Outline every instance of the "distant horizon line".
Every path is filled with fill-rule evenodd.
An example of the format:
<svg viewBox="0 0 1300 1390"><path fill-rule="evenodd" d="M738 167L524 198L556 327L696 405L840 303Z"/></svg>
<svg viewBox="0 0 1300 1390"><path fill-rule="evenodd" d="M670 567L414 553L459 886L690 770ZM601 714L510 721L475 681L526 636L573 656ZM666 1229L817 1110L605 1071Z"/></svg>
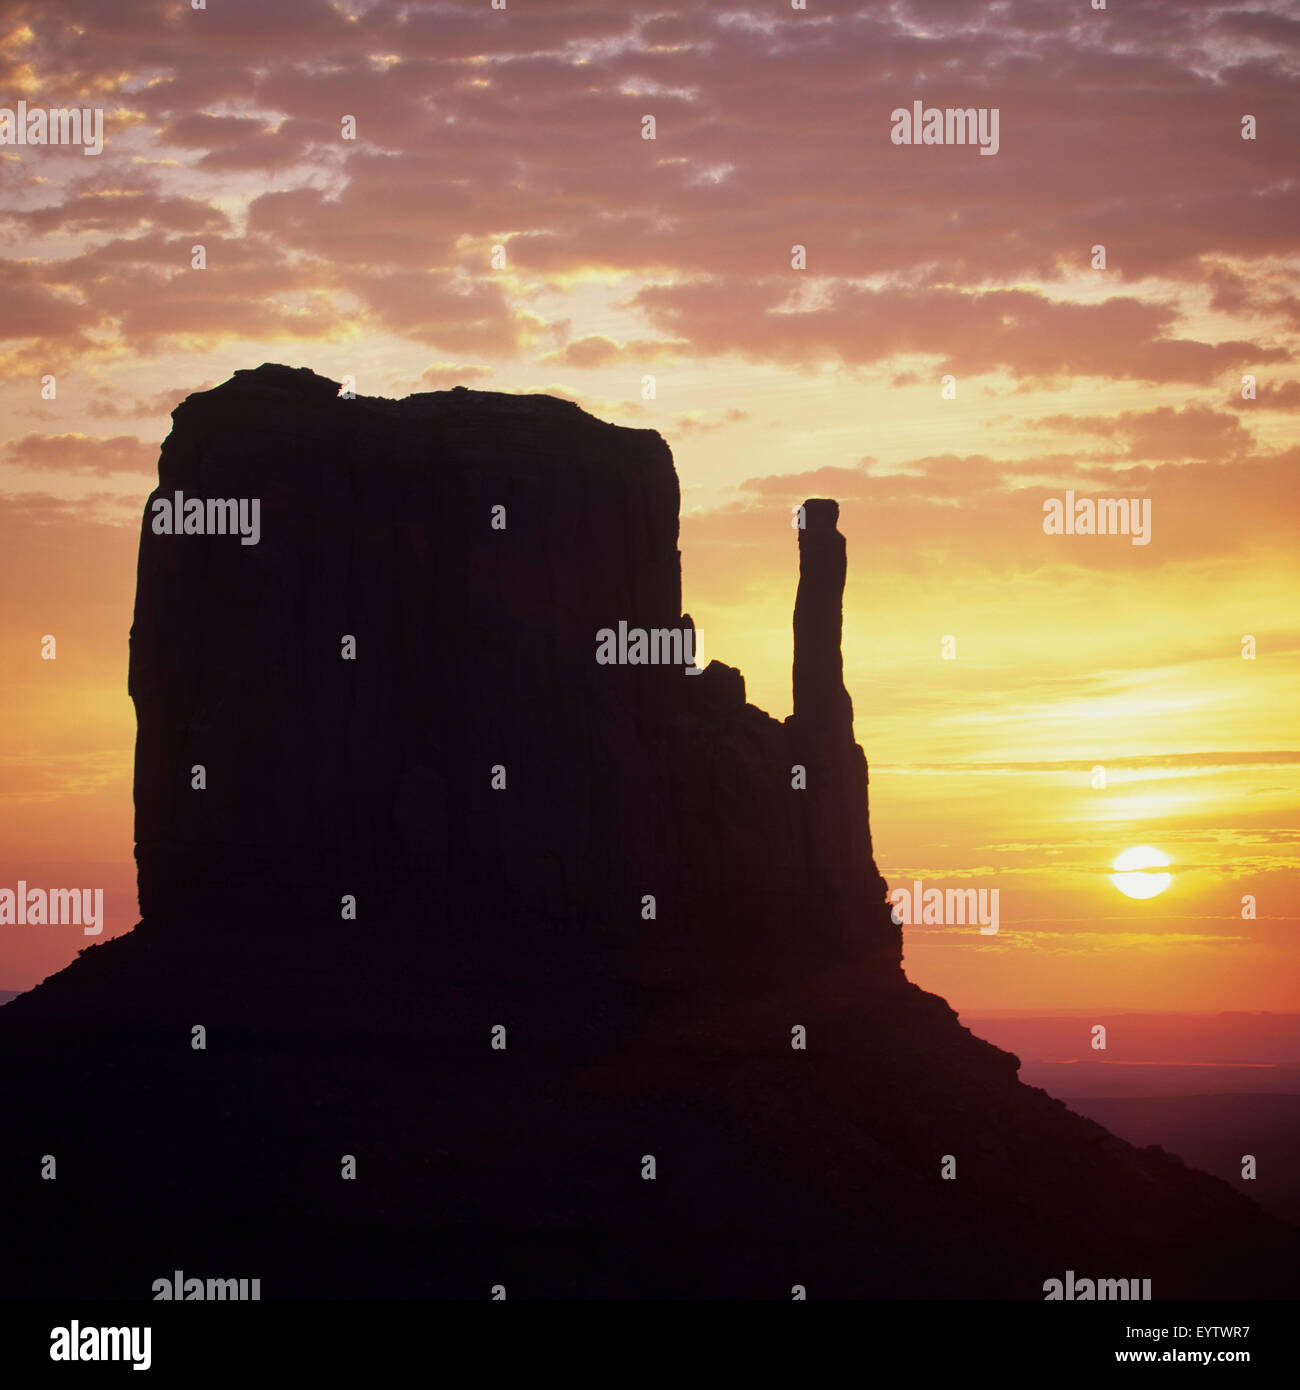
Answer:
<svg viewBox="0 0 1300 1390"><path fill-rule="evenodd" d="M1300 1018L1300 1011L1250 1010L1143 1009L1130 1006L1102 1006L1080 1005L1076 1006L1031 1009L1011 1009L1000 1007L957 1009L959 1017L977 1016L985 1018L1044 1017L1051 1016L1069 1018L1106 1012L1121 1015L1184 1017L1257 1017Z"/></svg>
<svg viewBox="0 0 1300 1390"><path fill-rule="evenodd" d="M957 1009L958 1019L965 1020L975 1018L1042 1018L1046 1017L1067 1018L1084 1017L1093 1018L1101 1012L1124 1016L1151 1016L1209 1018L1220 1017L1300 1019L1300 1012L1286 1012L1271 1010L1238 1010L1138 1009L1131 1007L1093 1006L1081 1006L1032 1009L983 1008ZM33 985L23 989L0 988L0 996L16 997L37 987ZM1219 1065L1263 1065L1246 1063L1218 1064ZM1165 1063L1153 1063L1149 1065L1178 1065Z"/></svg>

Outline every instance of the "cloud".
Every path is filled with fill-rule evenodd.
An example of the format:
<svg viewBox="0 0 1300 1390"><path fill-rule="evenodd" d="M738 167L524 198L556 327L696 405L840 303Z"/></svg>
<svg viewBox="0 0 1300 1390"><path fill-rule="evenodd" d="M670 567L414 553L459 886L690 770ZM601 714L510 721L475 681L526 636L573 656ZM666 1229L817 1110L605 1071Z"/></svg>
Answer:
<svg viewBox="0 0 1300 1390"><path fill-rule="evenodd" d="M436 390L449 389L458 385L465 385L475 380L480 380L492 375L492 368L481 365L458 364L449 362L437 362L425 369L420 378L422 385L429 389Z"/></svg>
<svg viewBox="0 0 1300 1390"><path fill-rule="evenodd" d="M98 394L87 406L88 414L96 418L144 418L170 414L191 391L195 392L210 389L216 382L208 381L188 389L171 388L142 397L118 399L118 394L113 388L105 387L98 388Z"/></svg>
<svg viewBox="0 0 1300 1390"><path fill-rule="evenodd" d="M1288 137L1295 92L1294 23L1240 0L1205 9L1159 2L1123 17L1092 11L1070 26L1040 0L1008 0L994 10L946 3L788 14L753 5L718 9L567 0L510 10L372 2L349 11L326 0L227 0L199 15L167 0L67 0L56 17L33 0L6 0L0 75L34 74L64 97L95 93L120 122L92 174L25 149L6 224L26 269L0 271L0 332L39 343L42 356L210 347L231 339L336 341L354 331L391 333L448 353L512 356L535 349L548 324L533 300L588 275L627 277L630 300L661 336L585 332L543 360L564 367L734 353L757 362L869 364L916 352L961 377L1001 370L1031 381L1084 377L1207 384L1223 373L1292 361L1300 298L1285 269L1300 211ZM1004 139L996 159L953 147L898 148L888 140L890 110L922 92L950 105L999 106ZM208 242L212 268L200 293L174 278L195 238ZM1244 326L1212 337L1191 327L1198 293ZM1083 285L1095 242L1108 246L1103 297ZM509 247L510 275L492 275L488 255L496 243ZM793 243L807 247L808 278L789 270ZM1240 140L1240 113L1258 117L1259 140ZM341 139L342 115L356 116L358 140ZM657 140L640 139L644 114L657 116Z"/></svg>
<svg viewBox="0 0 1300 1390"><path fill-rule="evenodd" d="M1057 431L1061 433L1090 434L1109 439L1116 439L1127 446L1126 451L1110 457L1132 460L1224 459L1246 453L1254 444L1254 438L1237 417L1203 406L1190 406L1180 409L1163 406L1147 411L1124 411L1112 416L1081 417L1063 414L1044 417L1029 423L1031 428Z"/></svg>
<svg viewBox="0 0 1300 1390"><path fill-rule="evenodd" d="M591 335L570 341L561 349L544 354L537 359L539 365L555 365L583 368L603 367L617 362L652 363L676 357L690 347L685 340L631 340L623 344L603 335Z"/></svg>
<svg viewBox="0 0 1300 1390"><path fill-rule="evenodd" d="M121 472L152 475L157 471L158 449L133 436L97 438L74 432L56 435L29 434L6 445L7 461L30 471L57 472L106 476Z"/></svg>
<svg viewBox="0 0 1300 1390"><path fill-rule="evenodd" d="M291 166L305 155L309 143L308 130L316 129L323 138L326 129L303 122L272 123L253 116L217 116L202 112L193 112L165 122L157 132L158 142L201 151L198 166L209 170L238 171Z"/></svg>
<svg viewBox="0 0 1300 1390"><path fill-rule="evenodd" d="M1113 778L1130 770L1184 772L1236 770L1251 767L1285 767L1300 763L1300 750L1282 749L1259 751L1167 753L1113 758L1107 766L1107 776ZM1096 759L1058 759L1029 761L916 763L893 765L877 761L872 764L872 773L891 773L903 775L1054 776L1065 772L1089 774L1096 765ZM1285 843L1296 839L1296 832L1282 832ZM1086 848L1090 842L1080 842Z"/></svg>
<svg viewBox="0 0 1300 1390"><path fill-rule="evenodd" d="M689 340L696 356L734 352L752 359L793 364L830 359L857 366L882 362L905 352L935 355L935 374L974 375L1003 370L1016 377L1044 378L1092 376L1158 382L1209 383L1225 370L1247 364L1290 361L1293 355L1284 346L1265 348L1244 339L1213 343L1169 336L1178 315L1169 307L1119 295L1093 305L1052 299L1038 290L872 289L843 284L825 286L817 308L798 307L789 279L744 283L729 278L643 287L633 299L658 330Z"/></svg>
<svg viewBox="0 0 1300 1390"><path fill-rule="evenodd" d="M711 414L705 411L690 412L676 417L672 427L672 433L679 436L697 432L706 432L715 430L750 418L750 412L734 407L720 414Z"/></svg>
<svg viewBox="0 0 1300 1390"><path fill-rule="evenodd" d="M227 213L194 196L167 195L158 190L157 181L134 176L119 180L109 176L77 181L60 200L21 212L12 206L0 213L3 218L28 233L85 232L124 234L131 231L172 232L194 237L230 232L232 225Z"/></svg>
<svg viewBox="0 0 1300 1390"><path fill-rule="evenodd" d="M1274 452L1252 452L1195 462L1167 462L1103 468L1081 467L1072 455L1046 455L1006 461L983 455L936 455L909 460L887 472L874 467L833 467L751 478L741 485L742 501L711 513L713 527L764 530L776 512L784 513L810 496L834 496L841 506L841 532L870 538L872 565L911 565L919 551L932 559L961 556L964 564L996 571L1012 569L1030 572L1054 565L1106 570L1144 569L1165 563L1200 563L1231 554L1245 557L1265 548L1283 556L1294 546L1294 516L1300 513L1300 446ZM1072 487L1078 497L1134 497L1151 499L1152 540L1148 546L1134 546L1122 537L1064 537L1043 534L1043 501Z"/></svg>
<svg viewBox="0 0 1300 1390"><path fill-rule="evenodd" d="M1291 378L1275 382L1269 381L1258 382L1256 386L1256 401L1243 400L1239 389L1229 393L1225 403L1229 407L1244 411L1253 409L1287 411L1300 407L1300 382Z"/></svg>

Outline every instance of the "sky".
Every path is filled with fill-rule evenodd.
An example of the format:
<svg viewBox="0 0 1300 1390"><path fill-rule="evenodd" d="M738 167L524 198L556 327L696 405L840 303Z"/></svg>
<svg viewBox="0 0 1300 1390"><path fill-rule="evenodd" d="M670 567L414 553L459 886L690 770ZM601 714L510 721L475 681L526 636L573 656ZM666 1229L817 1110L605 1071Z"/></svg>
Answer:
<svg viewBox="0 0 1300 1390"><path fill-rule="evenodd" d="M1297 527L1300 463L1300 20L1291 4L1054 0L664 4L584 0L443 1L191 0L0 0L0 107L102 109L104 147L0 144L0 885L102 886L110 937L135 923L128 643L140 518L173 406L263 360L307 367L380 397L455 386L561 394L606 420L662 432L681 475L683 594L710 656L743 670L749 699L780 719L790 712L790 623L798 564L790 509L809 496L837 497L848 548L844 668L870 770L875 855L890 885L998 890L1000 928L907 927L907 973L963 1010L1108 1008L1190 1011L1294 1009L1300 956ZM27 988L91 943L77 927L0 926L0 988ZM1044 502L1067 493L1149 505L1150 536L1045 534ZM894 111L923 107L997 110L998 146L895 143ZM1170 887L1150 900L1124 897L1109 878L1116 855L1147 844L1169 856Z"/></svg>

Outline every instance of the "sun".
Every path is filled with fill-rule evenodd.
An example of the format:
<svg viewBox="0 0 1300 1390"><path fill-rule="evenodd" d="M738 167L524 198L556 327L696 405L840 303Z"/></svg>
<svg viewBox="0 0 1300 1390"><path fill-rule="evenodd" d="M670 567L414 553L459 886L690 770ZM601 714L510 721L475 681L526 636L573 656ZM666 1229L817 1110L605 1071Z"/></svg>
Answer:
<svg viewBox="0 0 1300 1390"><path fill-rule="evenodd" d="M1170 857L1162 851L1150 846L1143 845L1131 848L1121 853L1114 862L1111 880L1122 893L1133 899L1147 899L1157 896L1170 886L1173 877L1170 873L1149 872L1149 870L1163 868L1171 863Z"/></svg>

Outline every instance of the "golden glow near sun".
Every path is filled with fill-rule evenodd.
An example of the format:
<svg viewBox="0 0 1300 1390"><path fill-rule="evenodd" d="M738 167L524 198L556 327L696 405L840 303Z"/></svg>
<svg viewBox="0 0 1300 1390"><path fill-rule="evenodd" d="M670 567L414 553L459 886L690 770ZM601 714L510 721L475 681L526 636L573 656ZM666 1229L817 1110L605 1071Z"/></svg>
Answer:
<svg viewBox="0 0 1300 1390"><path fill-rule="evenodd" d="M1118 889L1128 897L1136 899L1149 899L1163 892L1172 883L1172 874L1149 871L1168 866L1171 861L1167 854L1151 846L1137 846L1121 853L1114 862L1111 880Z"/></svg>

